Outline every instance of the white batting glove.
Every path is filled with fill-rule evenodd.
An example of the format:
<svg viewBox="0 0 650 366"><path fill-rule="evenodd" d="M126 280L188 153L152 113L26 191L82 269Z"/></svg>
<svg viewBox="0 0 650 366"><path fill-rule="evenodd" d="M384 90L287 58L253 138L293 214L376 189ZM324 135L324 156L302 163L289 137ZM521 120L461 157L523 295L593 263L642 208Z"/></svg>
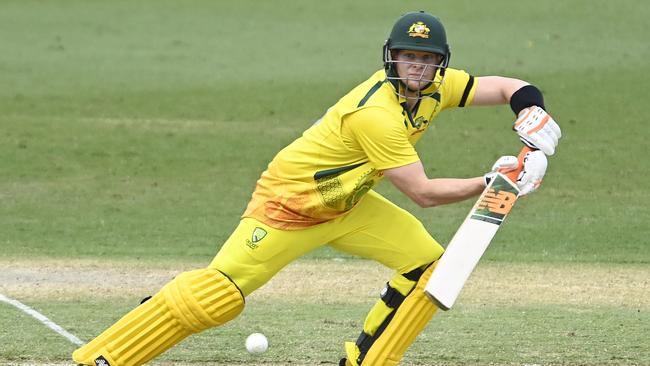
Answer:
<svg viewBox="0 0 650 366"><path fill-rule="evenodd" d="M560 127L548 113L538 106L531 106L520 111L517 119L514 124L513 128L518 134L521 141L532 149L537 149L542 151L547 155L553 155L558 142L562 135Z"/></svg>
<svg viewBox="0 0 650 366"><path fill-rule="evenodd" d="M501 156L493 165L491 171L487 173L483 176L484 180L484 184L487 186L497 173L500 172L505 174L509 172L517 169L519 165L518 158L514 156Z"/></svg>
<svg viewBox="0 0 650 366"><path fill-rule="evenodd" d="M535 191L541 184L545 174L548 164L546 156L541 150L534 150L526 153L523 158L523 168L516 179L516 183L520 191L519 196L525 196Z"/></svg>

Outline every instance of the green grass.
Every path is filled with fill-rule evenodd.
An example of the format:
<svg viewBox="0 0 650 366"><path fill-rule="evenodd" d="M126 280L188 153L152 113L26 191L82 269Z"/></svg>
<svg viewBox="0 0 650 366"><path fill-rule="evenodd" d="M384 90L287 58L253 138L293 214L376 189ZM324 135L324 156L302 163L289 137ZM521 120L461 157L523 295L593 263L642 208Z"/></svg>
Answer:
<svg viewBox="0 0 650 366"><path fill-rule="evenodd" d="M260 174L275 152L298 136L346 91L380 67L380 49L393 21L406 10L426 9L442 17L453 50L452 65L478 75L505 75L526 79L544 90L547 107L562 127L564 136L540 191L519 203L484 258L492 262L650 264L650 200L646 175L649 170L645 100L650 79L650 52L645 35L650 8L643 0L604 1L473 1L325 2L313 0L243 1L61 1L11 0L0 2L0 256L4 258L63 258L135 261L145 268L162 263L207 263L235 227ZM647 309L618 309L593 306L557 307L462 308L437 319L410 353L410 361L423 364L435 360L452 364L650 364L648 345L638 341L649 337ZM265 333L287 339L269 350L268 360L302 362L335 361L342 339L355 336L367 307L342 303L324 311L315 304L270 304L246 310L245 316L223 329L201 335L165 356L167 360L252 363L241 347L243 335L263 325ZM475 176L485 172L499 155L516 152L520 144L510 129L512 114L507 107L477 108L444 113L417 147L430 176ZM33 359L41 362L68 359L71 346L40 325L0 304L0 361ZM82 337L90 337L130 307L89 300L76 302L38 300L34 305ZM377 190L418 216L441 243L448 242L473 202L421 210L385 182ZM325 248L308 255L307 259L345 256ZM441 345L434 351L427 347L434 340Z"/></svg>
<svg viewBox="0 0 650 366"><path fill-rule="evenodd" d="M490 306L466 307L461 305L452 312L437 314L407 354L405 364L473 365L482 364L598 365L603 364L620 365L647 364L649 355L644 339L647 335L650 320L647 310L611 308L585 308L552 306L498 308ZM368 306L344 304L313 304L281 302L277 303L252 303L239 318L225 326L193 336L161 357L159 361L204 363L208 362L246 364L254 362L285 363L335 364L343 354L342 339L355 339ZM74 349L66 340L43 327L27 316L7 316L9 312L0 312L0 323L8 324L0 333L4 346L3 357L16 360L35 360L54 361L67 358ZM115 314L122 314L138 303L136 299L131 299L132 304L107 300L101 302L85 300L81 302L59 301L33 303L35 309L52 314L66 314L52 319L83 339L91 338L117 319ZM255 331L263 332L270 340L270 350L262 356L253 356L247 353L243 346L246 336ZM285 314L291 312L292 321L288 321Z"/></svg>

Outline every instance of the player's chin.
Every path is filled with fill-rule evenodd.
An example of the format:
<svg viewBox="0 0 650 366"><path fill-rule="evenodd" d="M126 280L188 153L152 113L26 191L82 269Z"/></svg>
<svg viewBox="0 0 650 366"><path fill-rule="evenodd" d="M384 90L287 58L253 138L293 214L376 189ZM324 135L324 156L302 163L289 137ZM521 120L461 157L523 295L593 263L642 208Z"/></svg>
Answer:
<svg viewBox="0 0 650 366"><path fill-rule="evenodd" d="M406 84L409 90L413 92L421 91L422 90L426 88L428 84L428 82L423 81L409 80Z"/></svg>

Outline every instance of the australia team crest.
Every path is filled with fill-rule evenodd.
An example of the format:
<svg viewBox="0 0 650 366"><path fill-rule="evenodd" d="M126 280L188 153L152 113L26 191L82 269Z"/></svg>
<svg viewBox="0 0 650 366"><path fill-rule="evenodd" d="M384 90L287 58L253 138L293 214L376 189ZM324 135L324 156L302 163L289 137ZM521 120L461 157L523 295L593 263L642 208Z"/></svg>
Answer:
<svg viewBox="0 0 650 366"><path fill-rule="evenodd" d="M252 249L256 249L258 246L258 242L262 240L267 234L267 231L259 227L256 227L253 232L251 236L251 239L246 239L246 245Z"/></svg>
<svg viewBox="0 0 650 366"><path fill-rule="evenodd" d="M421 21L412 24L409 29L408 32L409 36L412 37L429 38L429 34L430 30L427 26L426 24Z"/></svg>

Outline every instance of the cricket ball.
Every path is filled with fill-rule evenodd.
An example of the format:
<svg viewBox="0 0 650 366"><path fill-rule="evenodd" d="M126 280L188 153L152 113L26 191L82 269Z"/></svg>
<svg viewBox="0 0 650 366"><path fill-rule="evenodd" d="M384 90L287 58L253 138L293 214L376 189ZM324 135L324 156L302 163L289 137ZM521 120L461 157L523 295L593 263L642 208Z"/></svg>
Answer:
<svg viewBox="0 0 650 366"><path fill-rule="evenodd" d="M261 333L253 333L247 337L245 344L247 351L252 354L259 354L265 352L268 348L268 341L266 337Z"/></svg>

